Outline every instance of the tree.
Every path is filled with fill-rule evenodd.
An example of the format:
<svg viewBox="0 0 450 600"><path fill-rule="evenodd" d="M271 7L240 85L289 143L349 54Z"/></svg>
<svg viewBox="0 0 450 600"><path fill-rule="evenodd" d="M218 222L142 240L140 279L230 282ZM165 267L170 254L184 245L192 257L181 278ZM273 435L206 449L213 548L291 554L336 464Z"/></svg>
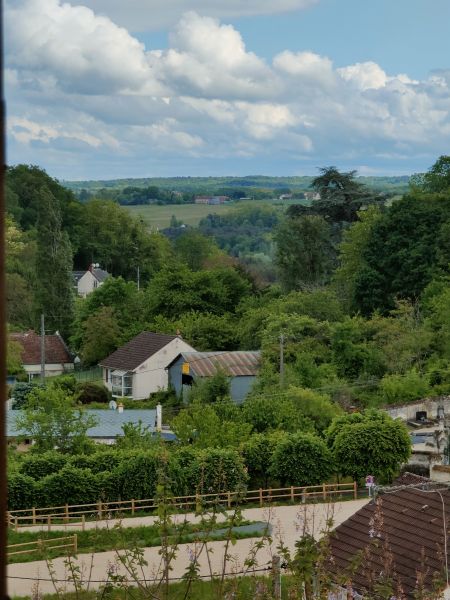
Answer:
<svg viewBox="0 0 450 600"><path fill-rule="evenodd" d="M443 267L441 248L441 232L450 218L450 197L437 194L415 194L405 196L392 204L386 212L374 225L370 233L370 237L362 254L361 266L354 276L354 295L356 307L365 315L369 315L376 309L386 312L395 308L396 299L404 299L417 300L424 289L436 275L449 270L447 266Z"/></svg>
<svg viewBox="0 0 450 600"><path fill-rule="evenodd" d="M120 346L122 333L115 315L114 310L111 306L103 306L94 313L89 316L83 324L83 329L81 351L82 362L88 365L96 364Z"/></svg>
<svg viewBox="0 0 450 600"><path fill-rule="evenodd" d="M31 438L35 443L36 451L43 452L57 448L60 452L68 454L82 453L89 443L86 432L97 424L96 418L74 407L73 398L60 388L53 387L33 391L28 397L27 405L17 420L17 429L22 432L24 438Z"/></svg>
<svg viewBox="0 0 450 600"><path fill-rule="evenodd" d="M72 252L67 233L62 231L61 210L58 202L47 188L43 188L40 194L40 200L37 227L36 284L36 313L44 313L46 320L46 327L51 330L58 330L65 334L69 331L73 313L73 303L74 297L72 273Z"/></svg>
<svg viewBox="0 0 450 600"><path fill-rule="evenodd" d="M333 222L352 222L358 220L358 212L363 206L376 200L375 194L369 190L361 183L355 180L356 174L355 170L348 172L341 172L334 166L319 168L320 174L313 181L311 186L316 192L320 194L320 199L314 201L313 206L314 212Z"/></svg>
<svg viewBox="0 0 450 600"><path fill-rule="evenodd" d="M361 480L368 475L373 475L382 482L390 482L403 463L407 462L411 452L411 440L405 425L401 421L393 420L387 413L371 410L359 415L348 415L340 417L333 422L327 433L327 443L333 454L337 470L341 475L350 476L355 480Z"/></svg>
<svg viewBox="0 0 450 600"><path fill-rule="evenodd" d="M322 217L313 215L287 219L279 225L275 233L276 249L275 261L279 271L280 280L285 290L289 291L309 286L315 286L323 284L327 279L331 268L332 258L331 232L329 226Z"/></svg>
<svg viewBox="0 0 450 600"><path fill-rule="evenodd" d="M294 433L280 439L273 453L270 470L271 474L284 485L290 484L300 486L319 484L328 481L334 469L331 453L322 439L310 433Z"/></svg>
<svg viewBox="0 0 450 600"><path fill-rule="evenodd" d="M12 339L8 338L7 343L6 368L8 375L16 375L23 372L22 357L22 353L23 349L20 343Z"/></svg>
<svg viewBox="0 0 450 600"><path fill-rule="evenodd" d="M426 192L446 192L450 187L450 156L446 155L442 155L438 159L432 166L427 173L413 176L411 183L414 190L414 186Z"/></svg>
<svg viewBox="0 0 450 600"><path fill-rule="evenodd" d="M370 206L366 210L358 212L359 220L352 223L351 227L345 230L339 248L339 255L338 257L339 265L333 276L333 281L340 297L348 310L355 310L357 307L355 301L355 290L356 284L355 279L357 275L365 265L364 254L368 245L372 231L381 218L382 214L379 207L375 206Z"/></svg>
<svg viewBox="0 0 450 600"><path fill-rule="evenodd" d="M276 431L268 434L264 433L255 433L243 441L242 449L242 453L244 460L250 479L249 486L268 488L270 477L269 471L273 454L278 443L288 433L280 431Z"/></svg>
<svg viewBox="0 0 450 600"><path fill-rule="evenodd" d="M199 271L203 267L205 260L219 253L219 249L215 244L212 239L205 236L195 230L188 230L177 238L174 245L176 254L178 258L185 262L192 271Z"/></svg>

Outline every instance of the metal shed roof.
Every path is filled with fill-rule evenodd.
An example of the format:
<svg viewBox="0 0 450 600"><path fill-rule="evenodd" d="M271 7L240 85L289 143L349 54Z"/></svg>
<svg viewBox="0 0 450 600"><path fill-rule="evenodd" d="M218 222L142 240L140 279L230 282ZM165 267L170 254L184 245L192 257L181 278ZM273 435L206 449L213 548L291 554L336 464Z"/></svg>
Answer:
<svg viewBox="0 0 450 600"><path fill-rule="evenodd" d="M184 352L180 354L189 365L194 374L200 377L207 377L216 374L218 370L222 370L229 375L234 377L245 376L256 376L259 370L260 364L260 351L225 351L223 352Z"/></svg>

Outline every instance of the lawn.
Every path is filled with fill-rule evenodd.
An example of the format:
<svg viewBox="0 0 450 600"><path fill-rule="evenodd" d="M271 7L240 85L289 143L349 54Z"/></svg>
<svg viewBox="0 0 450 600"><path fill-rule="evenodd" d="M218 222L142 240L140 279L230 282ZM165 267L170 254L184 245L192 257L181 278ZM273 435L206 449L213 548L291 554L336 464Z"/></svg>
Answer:
<svg viewBox="0 0 450 600"><path fill-rule="evenodd" d="M267 200L238 201L223 205L182 204L180 205L155 205L123 206L133 215L137 217L141 217L146 224L153 230L169 227L172 215L185 224L196 227L199 224L200 220L210 214L215 214L222 215L238 207L247 205L256 206L261 206L271 204L284 208L294 203L302 203L298 200L287 200L282 202L277 199L274 203Z"/></svg>
<svg viewBox="0 0 450 600"><path fill-rule="evenodd" d="M160 528L154 525L152 526L128 527L114 526L110 528L81 531L74 531L77 535L78 554L99 552L114 550L131 549L137 547L143 548L161 546ZM229 534L227 521L217 524L209 525L207 532L200 524L184 523L173 527L170 531L170 543L186 543L201 539L218 540L226 539ZM8 534L8 544L21 544L39 540L49 540L73 535L72 532L55 531L49 532L17 532L10 530ZM232 537L237 538L262 537L267 531L267 523L255 521L241 521L237 527L233 527ZM25 554L13 555L8 558L8 563L20 563L34 561L46 558L54 558L67 555L67 549L56 549L39 552L32 552Z"/></svg>

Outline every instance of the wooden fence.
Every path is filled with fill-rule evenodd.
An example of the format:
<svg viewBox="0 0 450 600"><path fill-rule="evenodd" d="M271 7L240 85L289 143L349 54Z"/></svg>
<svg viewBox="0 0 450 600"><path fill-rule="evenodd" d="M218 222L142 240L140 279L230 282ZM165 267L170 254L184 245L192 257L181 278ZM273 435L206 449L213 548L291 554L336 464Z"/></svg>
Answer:
<svg viewBox="0 0 450 600"><path fill-rule="evenodd" d="M273 502L286 502L331 501L343 496L357 498L357 482L345 483L324 484L313 486L292 486L284 488L273 488L253 490L248 490L243 493L233 492L173 497L165 499L172 507L176 507L182 510L197 510L201 508L217 504L229 509L235 504L255 504L262 507ZM154 498L150 499L115 501L106 503L101 501L89 504L71 505L17 510L6 513L8 526L17 530L38 525L46 527L51 530L52 525L61 525L79 527L84 531L86 520L101 520L113 518L134 516L140 512L152 512L159 506L160 500Z"/></svg>
<svg viewBox="0 0 450 600"><path fill-rule="evenodd" d="M77 534L73 534L75 535L57 538L41 539L17 544L7 545L7 553L8 557L16 555L35 553L42 553L49 550L58 549L72 549L73 553L77 554Z"/></svg>

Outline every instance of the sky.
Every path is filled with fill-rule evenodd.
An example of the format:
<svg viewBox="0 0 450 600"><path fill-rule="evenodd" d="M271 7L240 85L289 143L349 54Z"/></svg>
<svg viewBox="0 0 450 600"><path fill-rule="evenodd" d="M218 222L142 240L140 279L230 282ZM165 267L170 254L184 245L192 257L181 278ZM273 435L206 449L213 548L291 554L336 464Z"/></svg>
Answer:
<svg viewBox="0 0 450 600"><path fill-rule="evenodd" d="M450 2L444 0L173 0L71 0L5 0L5 82L7 106L7 164L38 164L60 180L109 179L131 177L246 175L314 175L318 166L335 165L342 169L357 169L362 175L400 175L427 170L440 154L450 154Z"/></svg>

